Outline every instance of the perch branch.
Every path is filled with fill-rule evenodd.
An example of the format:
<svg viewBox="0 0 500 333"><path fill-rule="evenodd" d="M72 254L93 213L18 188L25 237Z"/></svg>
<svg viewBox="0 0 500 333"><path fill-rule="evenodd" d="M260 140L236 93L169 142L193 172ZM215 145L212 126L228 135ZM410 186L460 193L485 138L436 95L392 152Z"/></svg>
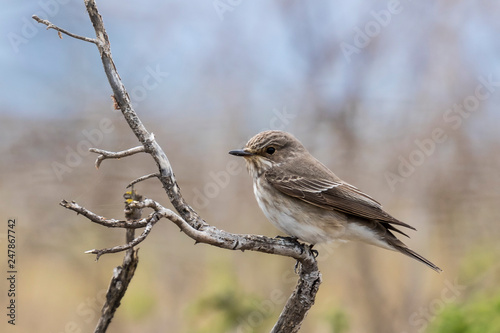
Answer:
<svg viewBox="0 0 500 333"><path fill-rule="evenodd" d="M298 332L305 316L303 308L310 309L314 304L315 296L321 283L321 274L318 269L316 260L314 261L311 268L305 270L303 263L300 272L300 278L294 291L288 300L277 321L271 332L271 333L286 332Z"/></svg>
<svg viewBox="0 0 500 333"><path fill-rule="evenodd" d="M200 230L194 228L173 211L164 207L156 201L149 199L145 199L139 202L135 201L130 203L130 207L137 209L150 208L154 210L153 217L147 225L145 230L140 236L124 245L117 246L109 249L87 251L97 255L97 259L102 254L122 251L131 248L146 238L153 225L162 217L166 218L174 223L187 235L199 243L204 243L231 250L249 250L292 257L300 261L299 281L294 291L287 302L271 333L286 332L298 332L302 322L307 312L312 306L321 281L321 277L314 254L310 247L286 238L269 238L264 236L233 234L218 229L212 226L208 226ZM77 211L91 220L105 226L125 228L137 222L131 221L122 221L104 222L99 216L72 202L67 208Z"/></svg>
<svg viewBox="0 0 500 333"><path fill-rule="evenodd" d="M315 256L312 252L307 250L309 247L287 238L272 238L256 235L235 234L224 231L208 225L200 230L194 228L180 216L171 210L164 207L156 201L149 199L145 199L140 202L132 202L130 206L137 209L150 208L155 211L147 217L139 220L129 221L107 219L92 212L74 202L61 201L61 205L86 217L91 221L104 226L114 228L132 228L136 229L153 225L162 218L166 218L178 226L180 230L190 237L198 243L203 243L231 250L239 250L243 251L248 250L291 257L301 262L306 261L310 259L315 262ZM113 252L119 252L130 248L129 244L113 248ZM91 250L86 253L94 253L101 250Z"/></svg>

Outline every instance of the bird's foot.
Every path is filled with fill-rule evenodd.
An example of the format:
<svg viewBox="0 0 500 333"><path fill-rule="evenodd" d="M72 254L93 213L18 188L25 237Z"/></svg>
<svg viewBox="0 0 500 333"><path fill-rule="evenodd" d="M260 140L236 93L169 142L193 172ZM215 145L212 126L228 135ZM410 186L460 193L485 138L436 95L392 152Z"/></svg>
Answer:
<svg viewBox="0 0 500 333"><path fill-rule="evenodd" d="M313 249L314 244L313 244L311 245L310 245L309 249L311 252L314 258L317 258L319 254L319 252L317 250Z"/></svg>

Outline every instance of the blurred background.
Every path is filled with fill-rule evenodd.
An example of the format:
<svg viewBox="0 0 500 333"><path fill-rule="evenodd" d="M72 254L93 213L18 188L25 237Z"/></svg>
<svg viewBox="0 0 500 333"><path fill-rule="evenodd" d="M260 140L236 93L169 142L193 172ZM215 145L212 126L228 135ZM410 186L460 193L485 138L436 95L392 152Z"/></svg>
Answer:
<svg viewBox="0 0 500 333"><path fill-rule="evenodd" d="M359 1L331 2L240 0L170 1L155 0L142 2L98 1L110 37L114 59L139 116L167 153L186 199L208 223L230 232L279 235L258 208L243 161L227 154L229 150L242 147L251 136L264 129L283 129L296 135L312 153L339 176L376 198L392 215L418 228L404 242L445 270L441 275L402 255L362 244L338 243L317 247L323 280L315 304L304 323L302 332L500 332L500 223L500 152L500 61L500 3L489 1ZM147 155L105 161L98 171L94 166L95 156L87 152L89 146L115 151L137 146L137 141L110 100L111 92L95 46L46 29L31 19L33 13L79 35L95 36L82 1L47 0L24 2L4 2L0 22L2 37L0 44L0 139L1 251L6 252L7 219L17 220L18 316L16 326L7 325L4 314L1 325L13 332L93 332L114 267L120 265L124 254L105 255L97 262L83 251L123 244L125 232L101 227L57 205L62 199L74 200L98 214L111 218L123 218L123 194L129 181L155 171L155 165ZM197 245L169 221L159 222L140 248L138 270L108 332L269 332L297 281L292 259L256 253L227 251L205 245ZM158 181L151 179L135 187L141 194L171 207ZM7 281L0 282L1 308L7 307ZM8 260L3 256L0 266L5 274Z"/></svg>

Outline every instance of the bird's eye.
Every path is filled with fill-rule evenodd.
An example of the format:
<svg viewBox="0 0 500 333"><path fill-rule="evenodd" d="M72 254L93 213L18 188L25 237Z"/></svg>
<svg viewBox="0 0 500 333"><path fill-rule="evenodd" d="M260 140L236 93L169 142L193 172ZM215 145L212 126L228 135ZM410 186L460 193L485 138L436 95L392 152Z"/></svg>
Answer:
<svg viewBox="0 0 500 333"><path fill-rule="evenodd" d="M266 149L266 153L270 154L271 155L277 150L273 147L269 147Z"/></svg>

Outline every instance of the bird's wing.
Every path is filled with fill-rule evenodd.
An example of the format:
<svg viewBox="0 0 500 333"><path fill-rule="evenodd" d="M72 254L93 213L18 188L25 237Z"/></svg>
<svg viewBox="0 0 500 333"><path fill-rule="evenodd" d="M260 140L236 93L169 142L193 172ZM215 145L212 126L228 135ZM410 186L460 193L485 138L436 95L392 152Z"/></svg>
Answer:
<svg viewBox="0 0 500 333"><path fill-rule="evenodd" d="M416 230L412 226L400 221L386 213L382 208L381 204L355 187L339 179L328 170L328 174L323 170L319 170L318 174L312 176L291 174L288 169L286 172L274 169L265 172L266 179L274 188L283 193L328 210L336 210L350 215L399 225ZM401 232L387 224L389 229Z"/></svg>

